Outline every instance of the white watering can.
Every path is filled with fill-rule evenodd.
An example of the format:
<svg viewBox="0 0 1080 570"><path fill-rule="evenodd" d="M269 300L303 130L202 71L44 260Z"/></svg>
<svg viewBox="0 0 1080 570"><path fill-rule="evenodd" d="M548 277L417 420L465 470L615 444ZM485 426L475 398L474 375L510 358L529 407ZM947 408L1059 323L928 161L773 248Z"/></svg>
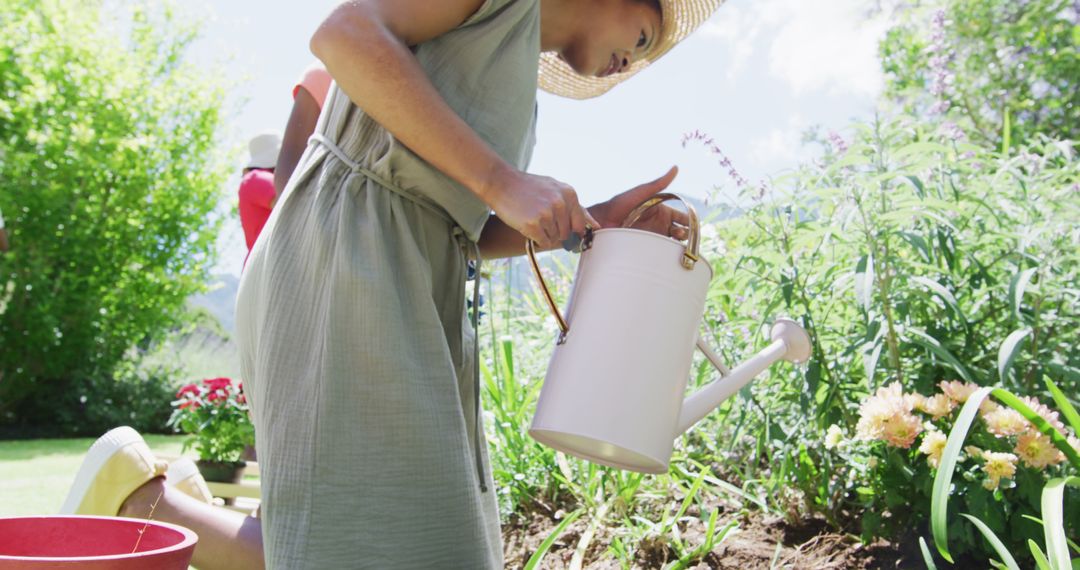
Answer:
<svg viewBox="0 0 1080 570"><path fill-rule="evenodd" d="M531 241L526 249L545 298L561 329L529 432L535 440L549 447L600 464L643 473L667 473L675 438L686 431L778 359L802 363L810 357L811 341L801 326L789 319L778 319L771 328L772 344L730 371L699 336L708 285L713 275L710 264L699 257L699 223L693 207L674 194L658 194L634 209L621 228L601 229L586 237L564 320L541 274ZM683 202L689 215L688 244L654 233L630 228L646 210L672 198ZM721 377L684 399L695 344L721 373Z"/></svg>

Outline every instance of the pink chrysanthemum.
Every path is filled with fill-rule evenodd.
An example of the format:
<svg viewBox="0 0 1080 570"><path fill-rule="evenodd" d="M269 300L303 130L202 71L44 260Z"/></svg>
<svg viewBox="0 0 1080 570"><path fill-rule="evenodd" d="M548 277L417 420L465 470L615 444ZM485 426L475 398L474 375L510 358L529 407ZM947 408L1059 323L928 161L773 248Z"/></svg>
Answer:
<svg viewBox="0 0 1080 570"><path fill-rule="evenodd" d="M973 393L980 387L972 383L963 383L957 380L940 382L939 385L943 393L956 403L961 404L965 403L972 393Z"/></svg>
<svg viewBox="0 0 1080 570"><path fill-rule="evenodd" d="M919 419L911 413L917 402L917 398L911 394L904 394L899 383L894 383L878 389L876 393L865 401L860 408L860 419L856 427L857 437L864 440L881 440L896 447L909 448L923 428Z"/></svg>
<svg viewBox="0 0 1080 570"><path fill-rule="evenodd" d="M1008 407L998 407L997 409L984 415L983 419L986 423L988 431L998 437L1004 437L1021 434L1029 430L1030 424L1020 413Z"/></svg>
<svg viewBox="0 0 1080 570"><path fill-rule="evenodd" d="M956 405L954 401L945 394L938 394L923 399L918 408L922 412L930 414L935 420L950 414L954 409Z"/></svg>
<svg viewBox="0 0 1080 570"><path fill-rule="evenodd" d="M1062 462L1065 458L1063 453L1055 447L1050 439L1041 433L1033 431L1029 431L1019 436L1014 450L1023 462L1030 467L1041 469L1051 465L1055 465Z"/></svg>
<svg viewBox="0 0 1080 570"><path fill-rule="evenodd" d="M917 436L922 432L923 428L921 421L916 417L910 413L905 412L900 414L894 415L885 422L883 428L883 439L890 445L905 449L910 448Z"/></svg>
<svg viewBox="0 0 1080 570"><path fill-rule="evenodd" d="M924 437L918 451L927 455L927 461L930 466L934 468L938 468L947 440L946 435L939 431L930 431Z"/></svg>
<svg viewBox="0 0 1080 570"><path fill-rule="evenodd" d="M1034 398L1026 396L1019 399L1036 413L1059 431L1063 433L1065 432L1064 424L1060 421L1058 412L1052 410Z"/></svg>

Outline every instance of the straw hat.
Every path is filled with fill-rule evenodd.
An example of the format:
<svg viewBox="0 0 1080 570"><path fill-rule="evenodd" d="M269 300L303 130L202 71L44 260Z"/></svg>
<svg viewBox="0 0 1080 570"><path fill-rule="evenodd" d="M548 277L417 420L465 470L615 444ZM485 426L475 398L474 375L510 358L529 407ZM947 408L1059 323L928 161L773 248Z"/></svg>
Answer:
<svg viewBox="0 0 1080 570"><path fill-rule="evenodd" d="M279 134L275 132L265 132L254 136L249 142L250 159L245 168L274 168L276 165L281 144L281 138Z"/></svg>
<svg viewBox="0 0 1080 570"><path fill-rule="evenodd" d="M553 52L546 52L541 55L539 71L539 84L540 88L553 94L575 99L587 99L603 94L619 83L634 75L662 56L693 32L715 12L726 0L659 0L662 16L661 31L652 51L623 72L603 77L581 76Z"/></svg>

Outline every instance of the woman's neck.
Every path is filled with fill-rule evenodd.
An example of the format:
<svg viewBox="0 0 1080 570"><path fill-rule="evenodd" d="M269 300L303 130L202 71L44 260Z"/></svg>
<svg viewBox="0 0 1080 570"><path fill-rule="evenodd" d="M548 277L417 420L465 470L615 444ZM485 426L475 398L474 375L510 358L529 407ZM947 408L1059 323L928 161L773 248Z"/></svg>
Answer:
<svg viewBox="0 0 1080 570"><path fill-rule="evenodd" d="M571 43L577 27L582 18L584 0L541 0L541 50L558 52Z"/></svg>

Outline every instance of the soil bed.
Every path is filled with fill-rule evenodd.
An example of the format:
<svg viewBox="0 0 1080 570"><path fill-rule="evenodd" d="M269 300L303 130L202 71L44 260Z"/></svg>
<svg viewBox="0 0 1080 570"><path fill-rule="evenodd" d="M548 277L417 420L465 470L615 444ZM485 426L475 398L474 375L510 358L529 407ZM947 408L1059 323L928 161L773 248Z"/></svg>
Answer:
<svg viewBox="0 0 1080 570"><path fill-rule="evenodd" d="M881 540L864 546L856 537L831 530L822 520L814 519L791 524L777 517L754 511L749 513L731 512L719 516L718 526L726 524L734 517L738 518L738 530L731 533L700 561L690 565L691 569L752 570L761 568L825 570L859 570L925 568L915 537L895 542ZM506 569L520 569L559 522L546 514L533 513L526 519L517 520L503 528L503 539ZM572 524L552 546L539 568L560 569L569 567L581 536L587 529L588 521L580 519ZM638 546L633 567L643 569L661 568L678 558L663 540L644 539ZM584 556L583 568L608 570L621 568L618 561L606 553L612 534L612 529L600 528L596 532ZM680 526L682 539L689 545L703 543L705 524L694 520Z"/></svg>

